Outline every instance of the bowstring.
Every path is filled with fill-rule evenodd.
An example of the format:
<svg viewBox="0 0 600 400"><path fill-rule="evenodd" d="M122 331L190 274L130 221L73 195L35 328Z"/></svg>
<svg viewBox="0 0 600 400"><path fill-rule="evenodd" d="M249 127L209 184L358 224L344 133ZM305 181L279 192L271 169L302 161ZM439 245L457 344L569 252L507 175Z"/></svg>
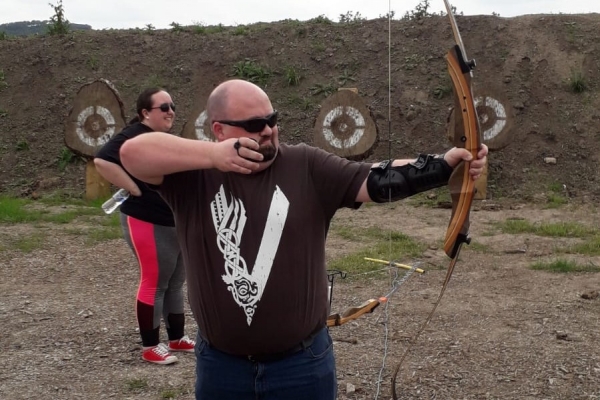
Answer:
<svg viewBox="0 0 600 400"><path fill-rule="evenodd" d="M392 288L388 295L384 296L387 300L384 307L384 319L383 323L384 329L383 349L382 362L378 375L376 387L375 400L378 400L381 390L381 385L383 381L383 375L385 368L388 354L389 336L389 319L390 297L398 288L412 273L417 266L413 266L413 269L406 273L396 286L396 283L399 275L399 269L395 269L394 277L392 280ZM392 161L392 134L391 111L391 21L392 17L391 6L392 0L388 0L388 160ZM390 229L388 242L389 248L389 252L390 268L392 265L392 232ZM391 210L392 199L390 190L388 194L388 202ZM391 177L389 177L389 183L391 188Z"/></svg>

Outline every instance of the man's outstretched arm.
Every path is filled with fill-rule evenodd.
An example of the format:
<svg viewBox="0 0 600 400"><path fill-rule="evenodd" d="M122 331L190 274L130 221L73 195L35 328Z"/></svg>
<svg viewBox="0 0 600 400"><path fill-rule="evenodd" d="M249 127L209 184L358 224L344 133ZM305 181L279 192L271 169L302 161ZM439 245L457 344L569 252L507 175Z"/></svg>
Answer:
<svg viewBox="0 0 600 400"><path fill-rule="evenodd" d="M127 171L142 181L157 185L161 184L165 175L190 170L216 168L225 172L229 171L248 174L260 167L257 161L262 160L262 155L252 149L258 148L258 144L250 139L244 138L239 139L243 143L244 149L240 149L239 154L233 145L238 139L229 139L221 142L212 142L181 138L173 135L159 132L153 132L140 135L125 142L120 150L120 159Z"/></svg>
<svg viewBox="0 0 600 400"><path fill-rule="evenodd" d="M390 173L389 167L397 167L406 166L410 163L424 161L422 160L393 160L392 165L387 167L385 171L376 170L381 163L373 164L373 169L362 184L356 199L357 202L386 201L389 195L389 190L396 194L392 200L398 200L416 193L428 190L427 183L431 183L432 187L436 187L441 186L446 183L453 169L462 161L470 161L469 173L472 179L478 179L481 175L485 166L488 152L487 146L483 145L477 155L477 159L473 160L470 152L462 148L452 148L443 155L443 160L424 160L435 165L428 169L431 175L422 179L420 184L424 187L417 187L415 192L414 182L410 182L410 172L408 167L405 171L393 171L392 176L386 175ZM436 179L439 180L436 184Z"/></svg>

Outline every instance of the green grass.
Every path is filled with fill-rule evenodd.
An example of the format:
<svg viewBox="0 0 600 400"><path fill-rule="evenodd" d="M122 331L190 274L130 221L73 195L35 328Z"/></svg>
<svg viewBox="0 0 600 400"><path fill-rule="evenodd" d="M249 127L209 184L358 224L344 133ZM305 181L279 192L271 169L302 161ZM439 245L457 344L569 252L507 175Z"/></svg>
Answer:
<svg viewBox="0 0 600 400"><path fill-rule="evenodd" d="M347 70L349 69L344 69L342 73L337 79L340 86L344 86L350 82L356 82L356 80L357 80L353 74L354 73Z"/></svg>
<svg viewBox="0 0 600 400"><path fill-rule="evenodd" d="M247 26L243 25L239 25L234 28L233 29L232 34L235 36L243 36L248 34L249 33L249 29Z"/></svg>
<svg viewBox="0 0 600 400"><path fill-rule="evenodd" d="M468 249L479 252L484 252L489 253L493 250L491 250L490 246L477 242L473 241L468 245L464 246L463 249Z"/></svg>
<svg viewBox="0 0 600 400"><path fill-rule="evenodd" d="M303 111L307 111L311 110L317 106L310 98L302 97L301 97L297 95L293 95L293 96L288 97L287 102L291 105L298 107Z"/></svg>
<svg viewBox="0 0 600 400"><path fill-rule="evenodd" d="M177 396L177 392L174 390L170 389L166 389L162 391L161 390L160 397L162 399L175 399Z"/></svg>
<svg viewBox="0 0 600 400"><path fill-rule="evenodd" d="M559 273L587 272L600 272L600 267L592 264L580 264L576 262L562 259L558 259L551 262L536 262L530 266L531 269L536 270Z"/></svg>
<svg viewBox="0 0 600 400"><path fill-rule="evenodd" d="M40 249L44 247L46 234L39 232L35 232L30 234L20 236L13 240L9 240L11 249L16 249L24 253L29 253L35 250Z"/></svg>
<svg viewBox="0 0 600 400"><path fill-rule="evenodd" d="M106 199L86 200L81 197L80 193L75 193L61 190L57 190L53 192L45 195L36 201L47 206L64 206L66 205L73 206L90 207L99 210L101 205ZM97 214L101 216L101 213Z"/></svg>
<svg viewBox="0 0 600 400"><path fill-rule="evenodd" d="M94 245L100 242L118 239L123 237L122 229L120 223L120 215L117 211L109 216L104 216L99 220L92 221L93 224L91 228L69 227L63 230L64 233L75 236L85 236L85 243L90 246Z"/></svg>
<svg viewBox="0 0 600 400"><path fill-rule="evenodd" d="M104 215L103 213L103 218L101 219L100 224L101 225L105 227L115 227L120 229L121 228L120 219L120 213L116 212L115 213L108 215Z"/></svg>
<svg viewBox="0 0 600 400"><path fill-rule="evenodd" d="M323 84L318 83L316 84L310 88L310 91L313 96L321 95L328 96L337 91L337 87L334 83Z"/></svg>
<svg viewBox="0 0 600 400"><path fill-rule="evenodd" d="M549 186L549 193L546 195L547 199L546 208L558 208L568 203L568 199L565 195L565 190L563 184L559 183L551 183Z"/></svg>
<svg viewBox="0 0 600 400"><path fill-rule="evenodd" d="M121 239L123 237L122 228L120 222L120 212L116 212L109 215L101 214L103 217L93 219L93 227L89 229L71 228L65 232L72 235L79 236L86 236L86 244L91 246L99 242Z"/></svg>
<svg viewBox="0 0 600 400"><path fill-rule="evenodd" d="M288 86L298 86L302 77L295 67L291 66L286 66L284 70L284 74L285 80Z"/></svg>
<svg viewBox="0 0 600 400"><path fill-rule="evenodd" d="M546 208L558 208L568 203L568 199L564 196L558 193L550 193L547 195L547 199Z"/></svg>
<svg viewBox="0 0 600 400"><path fill-rule="evenodd" d="M405 56L404 59L403 68L408 71L413 70L422 65L426 62L425 57L422 56L417 54L413 54L409 56Z"/></svg>
<svg viewBox="0 0 600 400"><path fill-rule="evenodd" d="M76 219L90 225L92 228L86 229L69 226L62 231L70 235L85 236L85 243L90 246L100 242L122 238L123 234L121 229L120 216L119 212L106 216L100 209L101 199L93 202L86 202L82 200L74 200L70 202L64 199L58 204L69 207L64 210L56 210L56 203L61 196L57 195L37 202L32 200L0 196L0 223L9 224L15 224L26 223L30 224L45 223L65 225L72 223ZM35 233L13 239L8 238L0 247L0 251L11 249L17 249L24 252L29 252L44 247L44 235ZM40 202L47 208L40 207Z"/></svg>
<svg viewBox="0 0 600 400"><path fill-rule="evenodd" d="M87 245L93 245L99 242L123 238L120 222L120 216L118 212L107 216L100 210L101 199L89 202L79 199L71 199L63 197L64 194L58 193L37 201L26 199L0 196L0 224L36 224L43 223L67 225L65 228L61 228L61 232L72 235L84 236ZM35 232L30 234L13 237L5 235L0 243L0 251L17 250L27 253L44 247L45 239L48 234ZM69 226L69 224L76 220L91 226L89 229ZM66 207L63 211L60 207Z"/></svg>
<svg viewBox="0 0 600 400"><path fill-rule="evenodd" d="M312 48L315 52L320 53L324 52L326 49L326 45L322 41L312 42Z"/></svg>
<svg viewBox="0 0 600 400"><path fill-rule="evenodd" d="M310 23L322 24L329 25L333 24L333 21L329 19L329 18L322 14L318 16L307 21Z"/></svg>
<svg viewBox="0 0 600 400"><path fill-rule="evenodd" d="M67 224L73 222L77 218L83 215L95 215L99 212L97 210L89 209L71 209L66 211L57 213L50 213L42 215L42 221L45 222L60 224Z"/></svg>
<svg viewBox="0 0 600 400"><path fill-rule="evenodd" d="M583 241L565 248L557 248L556 253L578 254L590 256L596 256L600 255L600 231L578 223L567 222L559 223L549 223L533 224L525 220L507 220L494 226L498 227L503 233L514 234L533 234L538 236L562 238L574 238L583 239ZM487 236L494 235L492 233Z"/></svg>
<svg viewBox="0 0 600 400"><path fill-rule="evenodd" d="M586 80L582 71L576 70L572 70L569 79L568 83L570 88L572 92L577 93L581 93L585 91L588 87Z"/></svg>
<svg viewBox="0 0 600 400"><path fill-rule="evenodd" d="M408 236L399 232L382 230L377 228L369 228L365 229L353 228L346 226L332 227L332 233L346 240L358 243L360 243L362 248L351 254L336 259L329 262L327 268L334 270L340 270L351 274L355 274L374 271L381 269L381 265L370 263L364 260L365 257L374 258L389 258L396 261L416 258L422 256L423 252L427 246L414 240Z"/></svg>
<svg viewBox="0 0 600 400"><path fill-rule="evenodd" d="M40 221L44 213L39 210L29 210L24 207L29 203L26 200L2 196L0 199L0 223L23 223Z"/></svg>
<svg viewBox="0 0 600 400"><path fill-rule="evenodd" d="M144 389L148 387L148 383L146 379L136 378L126 381L127 390L131 391L138 391Z"/></svg>
<svg viewBox="0 0 600 400"><path fill-rule="evenodd" d="M102 214L100 209L95 207L71 207L63 211L53 211L46 209L41 209L35 206L35 202L31 200L4 196L0 196L0 223L6 223L10 224L21 223L29 223L44 222L62 224L70 223L75 219L82 216L97 216ZM61 203L60 206L69 205L68 203Z"/></svg>
<svg viewBox="0 0 600 400"><path fill-rule="evenodd" d="M510 219L496 224L496 227L500 229L503 233L512 234L533 234L538 236L553 237L571 237L582 238L592 236L596 234L597 230L578 223L568 222L534 224L526 220L518 219Z"/></svg>
<svg viewBox="0 0 600 400"><path fill-rule="evenodd" d="M271 75L271 71L266 67L261 65L254 60L250 59L246 59L238 62L233 66L233 76L252 82L260 86L265 86L267 83Z"/></svg>
<svg viewBox="0 0 600 400"><path fill-rule="evenodd" d="M18 141L15 147L16 151L25 151L30 149L29 143L25 140L22 140Z"/></svg>
<svg viewBox="0 0 600 400"><path fill-rule="evenodd" d="M202 35L207 35L219 33L226 31L228 29L222 24L220 24L212 26L207 26L202 23L198 22L192 26L192 32Z"/></svg>
<svg viewBox="0 0 600 400"><path fill-rule="evenodd" d="M90 68L90 69L94 70L94 71L98 69L99 65L99 60L95 55L91 55L88 60L87 63L87 64Z"/></svg>
<svg viewBox="0 0 600 400"><path fill-rule="evenodd" d="M64 171L66 169L67 165L74 163L78 161L79 157L69 149L67 147L63 147L57 158L58 160L58 167L60 171Z"/></svg>
<svg viewBox="0 0 600 400"><path fill-rule="evenodd" d="M600 255L600 236L595 236L582 243L572 246L566 250L566 252L575 254L579 254L591 256L595 256Z"/></svg>
<svg viewBox="0 0 600 400"><path fill-rule="evenodd" d="M87 237L86 244L91 245L100 242L113 240L122 238L123 234L121 228L98 228L91 230L87 232Z"/></svg>
<svg viewBox="0 0 600 400"><path fill-rule="evenodd" d="M410 237L402 233L397 231L383 230L376 227L372 227L364 228L345 225L336 225L331 228L331 232L346 240L359 242L372 241L389 240L401 242L408 240L410 240Z"/></svg>
<svg viewBox="0 0 600 400"><path fill-rule="evenodd" d="M213 34L220 33L226 31L226 27L222 24L221 23L213 26L207 26L206 29L206 34Z"/></svg>

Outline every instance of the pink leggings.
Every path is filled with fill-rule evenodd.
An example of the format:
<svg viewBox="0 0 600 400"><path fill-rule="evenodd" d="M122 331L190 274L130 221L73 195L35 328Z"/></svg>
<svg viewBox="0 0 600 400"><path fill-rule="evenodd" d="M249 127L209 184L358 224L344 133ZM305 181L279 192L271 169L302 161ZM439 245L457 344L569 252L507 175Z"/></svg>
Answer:
<svg viewBox="0 0 600 400"><path fill-rule="evenodd" d="M140 281L137 294L136 311L143 346L156 346L159 342L159 334L161 315L164 320L170 341L180 339L184 333L184 319L183 286L185 279L185 272L180 249L177 240L175 228L166 226L157 225L136 219L121 213L121 223L125 239L133 251L138 261L140 268Z"/></svg>

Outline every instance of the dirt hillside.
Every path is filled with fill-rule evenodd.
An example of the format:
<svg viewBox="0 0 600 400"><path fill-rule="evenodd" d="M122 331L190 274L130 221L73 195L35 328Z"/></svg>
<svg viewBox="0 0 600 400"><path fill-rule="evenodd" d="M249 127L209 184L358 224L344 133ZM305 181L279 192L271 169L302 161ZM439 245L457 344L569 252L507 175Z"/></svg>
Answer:
<svg viewBox="0 0 600 400"><path fill-rule="evenodd" d="M285 21L276 23L209 29L205 27L179 27L168 31L130 30L79 31L63 36L42 36L0 39L0 193L30 194L34 191L61 189L78 195L84 191L84 164L80 159L63 166L70 156L64 149L65 120L80 87L101 77L113 83L123 99L127 118L132 116L136 97L142 87L161 84L171 92L178 106L175 130L178 134L187 121L194 120L212 87L242 71L262 72L262 83L282 117L280 126L284 141L313 143L313 127L322 101L338 87L356 87L372 112L380 134L379 142L370 159L388 158L388 139L394 156L413 156L421 151L440 151L448 146L445 132L448 109L453 105L444 55L453 42L448 18L436 16L418 20L393 20L391 26L391 133L388 129L388 20L382 19L334 24L319 18L309 22ZM489 16L457 16L469 57L478 61L474 79L475 95L496 100L505 109L497 150L491 154L488 196L542 201L548 192L562 190L575 201L588 202L599 196L598 145L600 114L600 33L600 14L578 15L535 15L512 18ZM556 165L545 162L547 157L556 158ZM490 129L490 118L488 114L483 127ZM291 78L300 78L298 85L290 85ZM585 85L583 92L574 91L576 85Z"/></svg>

